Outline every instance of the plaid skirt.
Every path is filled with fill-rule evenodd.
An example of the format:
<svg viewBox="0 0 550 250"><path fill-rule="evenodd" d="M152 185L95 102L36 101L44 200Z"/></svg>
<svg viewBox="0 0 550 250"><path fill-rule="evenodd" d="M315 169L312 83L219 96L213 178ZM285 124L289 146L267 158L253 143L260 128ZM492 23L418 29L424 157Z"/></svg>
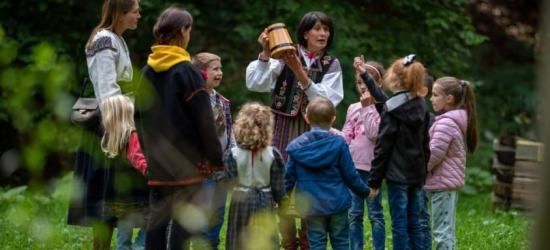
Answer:
<svg viewBox="0 0 550 250"><path fill-rule="evenodd" d="M310 125L305 122L300 110L300 113L294 117L286 116L274 113L274 125L273 146L277 148L281 153L284 161L287 162L288 160L288 154L286 150L287 145L293 140L304 133L310 130Z"/></svg>
<svg viewBox="0 0 550 250"><path fill-rule="evenodd" d="M253 188L235 188L232 195L229 212L226 239L226 250L237 250L258 249L258 246L262 246L262 249L279 249L279 242L277 225L275 207L275 203L272 196L271 191L263 189Z"/></svg>

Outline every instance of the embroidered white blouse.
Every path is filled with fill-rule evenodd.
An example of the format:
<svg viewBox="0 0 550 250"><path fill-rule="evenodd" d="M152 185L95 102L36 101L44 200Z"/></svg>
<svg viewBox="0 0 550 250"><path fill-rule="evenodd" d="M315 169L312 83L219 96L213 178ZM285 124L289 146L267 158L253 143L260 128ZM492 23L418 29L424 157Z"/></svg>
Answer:
<svg viewBox="0 0 550 250"><path fill-rule="evenodd" d="M117 82L131 82L133 75L133 71L127 46L123 38L108 30L102 29L97 33L93 39L92 45L85 50L87 59L87 63L90 80L93 84L95 97L99 103L112 95L121 94L121 90Z"/></svg>
<svg viewBox="0 0 550 250"><path fill-rule="evenodd" d="M264 62L257 60L250 63L247 68L246 73L246 85L249 90L257 92L269 92L274 89L278 78L284 68L285 64L283 60L278 60L270 58L268 62ZM313 84L305 92L309 100L319 96L325 97L332 101L336 107L343 99L343 80L341 67L337 58L332 64L331 67L337 67L337 68L324 75L320 83ZM301 49L301 54L309 69L315 60L304 56L308 51L301 46L297 46Z"/></svg>

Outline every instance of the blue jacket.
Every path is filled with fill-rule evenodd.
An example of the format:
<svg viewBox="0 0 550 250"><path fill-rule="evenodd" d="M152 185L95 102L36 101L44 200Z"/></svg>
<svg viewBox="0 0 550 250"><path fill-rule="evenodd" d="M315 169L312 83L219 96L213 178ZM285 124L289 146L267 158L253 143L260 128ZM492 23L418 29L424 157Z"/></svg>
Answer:
<svg viewBox="0 0 550 250"><path fill-rule="evenodd" d="M296 208L299 213L304 216L321 216L330 215L342 212L351 207L351 198L350 189L359 196L366 198L368 197L370 190L362 181L355 167L348 147L344 139L340 136L334 135L323 129L319 128L313 128L312 130L303 134L291 142L286 149L289 155L289 159L286 165L285 184L288 193L296 183Z"/></svg>

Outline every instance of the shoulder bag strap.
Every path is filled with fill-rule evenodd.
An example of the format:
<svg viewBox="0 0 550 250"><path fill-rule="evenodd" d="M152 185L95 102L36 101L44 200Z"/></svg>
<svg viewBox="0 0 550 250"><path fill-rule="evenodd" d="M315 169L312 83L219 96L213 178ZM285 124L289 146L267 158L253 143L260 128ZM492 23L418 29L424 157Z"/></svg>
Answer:
<svg viewBox="0 0 550 250"><path fill-rule="evenodd" d="M81 86L81 90L80 95L79 97L83 97L84 95L84 91L85 93L86 86L88 83L88 79L89 78L85 77Z"/></svg>

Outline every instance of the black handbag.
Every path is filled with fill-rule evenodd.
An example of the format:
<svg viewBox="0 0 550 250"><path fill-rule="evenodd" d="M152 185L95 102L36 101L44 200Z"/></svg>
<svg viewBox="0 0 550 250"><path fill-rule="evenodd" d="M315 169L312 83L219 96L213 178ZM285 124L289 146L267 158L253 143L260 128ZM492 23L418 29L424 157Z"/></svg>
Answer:
<svg viewBox="0 0 550 250"><path fill-rule="evenodd" d="M97 125L100 121L101 115L98 102L97 102L96 98L87 98L83 97L86 87L89 79L85 78L81 88L80 96L72 108L71 121L77 126L83 128L88 128L92 126Z"/></svg>

